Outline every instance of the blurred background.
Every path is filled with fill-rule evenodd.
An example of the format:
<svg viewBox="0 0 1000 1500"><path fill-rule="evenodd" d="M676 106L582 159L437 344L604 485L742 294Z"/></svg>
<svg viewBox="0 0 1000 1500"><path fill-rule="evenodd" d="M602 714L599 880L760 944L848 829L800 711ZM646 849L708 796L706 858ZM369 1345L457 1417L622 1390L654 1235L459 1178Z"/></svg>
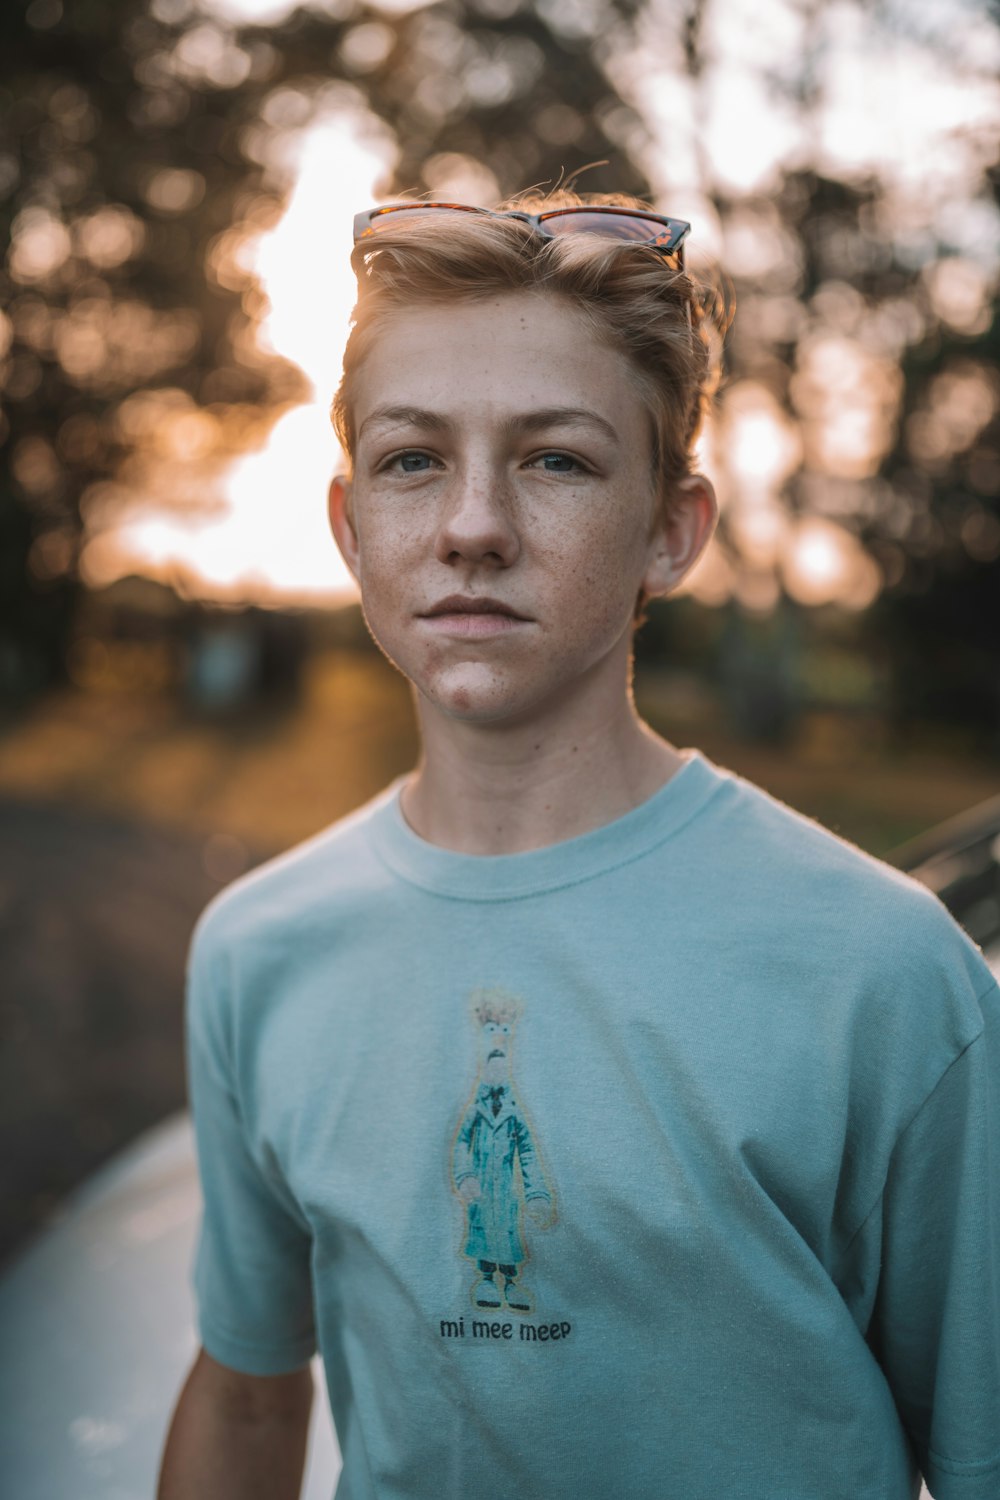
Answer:
<svg viewBox="0 0 1000 1500"><path fill-rule="evenodd" d="M701 449L722 501L721 532L681 597L655 607L638 643L637 697L648 719L678 744L694 744L878 855L1000 789L1000 386L996 297L1000 259L1000 7L983 0L442 0L315 0L33 0L0 11L0 210L6 242L0 281L0 1146L6 1175L0 1253L10 1253L105 1156L183 1103L183 956L196 913L221 884L355 807L414 761L408 689L368 643L348 578L325 528L325 486L339 459L327 418L354 294L348 261L353 212L387 196L427 193L479 204L586 167L581 189L638 192L693 226L694 265L721 263L735 284L739 312L726 349L726 381Z"/></svg>

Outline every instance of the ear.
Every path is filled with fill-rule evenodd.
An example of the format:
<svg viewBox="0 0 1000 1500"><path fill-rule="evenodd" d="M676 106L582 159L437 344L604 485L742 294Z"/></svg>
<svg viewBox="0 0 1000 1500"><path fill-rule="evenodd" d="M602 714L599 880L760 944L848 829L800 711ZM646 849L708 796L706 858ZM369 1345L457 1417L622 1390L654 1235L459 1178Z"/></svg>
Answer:
<svg viewBox="0 0 1000 1500"><path fill-rule="evenodd" d="M340 552L355 580L359 582L360 550L352 514L352 487L350 479L343 475L336 475L331 481L328 493L328 512L331 529Z"/></svg>
<svg viewBox="0 0 1000 1500"><path fill-rule="evenodd" d="M670 500L655 525L650 543L650 562L642 583L644 594L648 597L666 594L676 589L698 560L714 532L718 517L717 501L712 483L703 475L695 474L686 477L674 487Z"/></svg>

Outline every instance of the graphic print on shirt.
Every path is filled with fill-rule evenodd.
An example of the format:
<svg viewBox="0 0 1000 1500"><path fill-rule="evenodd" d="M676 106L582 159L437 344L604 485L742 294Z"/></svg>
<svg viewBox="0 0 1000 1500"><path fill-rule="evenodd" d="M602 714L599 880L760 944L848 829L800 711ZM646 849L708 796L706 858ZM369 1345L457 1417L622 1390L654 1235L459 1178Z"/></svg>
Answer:
<svg viewBox="0 0 1000 1500"><path fill-rule="evenodd" d="M466 1233L462 1254L476 1264L476 1274L469 1294L476 1309L504 1309L523 1316L533 1312L534 1300L523 1280L522 1269L529 1256L526 1219L535 1231L549 1228L555 1220L553 1197L525 1111L520 1107L512 1076L512 1053L516 1027L523 1010L520 1000L500 989L481 989L471 995L471 1011L477 1034L479 1064L471 1097L456 1132L452 1156L452 1185L465 1207Z"/></svg>

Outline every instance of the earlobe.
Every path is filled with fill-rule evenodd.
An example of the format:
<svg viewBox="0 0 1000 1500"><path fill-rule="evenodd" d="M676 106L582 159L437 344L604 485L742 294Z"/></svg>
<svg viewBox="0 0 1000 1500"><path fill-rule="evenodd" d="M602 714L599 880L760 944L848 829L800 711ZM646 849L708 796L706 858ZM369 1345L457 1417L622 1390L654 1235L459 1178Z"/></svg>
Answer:
<svg viewBox="0 0 1000 1500"><path fill-rule="evenodd" d="M331 481L328 493L328 512L331 529L340 552L355 579L359 579L360 555L352 508L352 487L350 479L343 475L336 475Z"/></svg>
<svg viewBox="0 0 1000 1500"><path fill-rule="evenodd" d="M674 591L695 566L714 532L718 517L717 501L712 483L703 475L695 474L684 478L674 488L668 512L654 532L652 558L642 583L646 596L660 596Z"/></svg>

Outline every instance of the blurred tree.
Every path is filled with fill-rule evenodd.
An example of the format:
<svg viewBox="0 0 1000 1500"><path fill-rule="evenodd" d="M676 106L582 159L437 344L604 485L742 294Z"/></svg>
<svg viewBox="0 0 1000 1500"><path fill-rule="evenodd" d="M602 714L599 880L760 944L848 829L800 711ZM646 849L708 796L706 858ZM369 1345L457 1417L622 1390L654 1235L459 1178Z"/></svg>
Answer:
<svg viewBox="0 0 1000 1500"><path fill-rule="evenodd" d="M353 0L296 10L278 25L236 27L189 0L33 1L0 13L3 72L0 195L9 254L1 284L6 312L0 323L3 449L0 458L0 692L41 687L61 671L82 536L112 525L137 498L198 507L211 503L213 477L228 457L262 439L283 406L304 398L304 383L296 368L259 351L253 337L263 298L238 258L240 235L277 217L287 185L280 142L332 103L371 109L388 123L402 144L397 185L412 190L435 189L471 161L505 192L558 177L566 164L611 155L614 164L587 179L596 190L612 183L642 192L645 181L619 142L641 128L605 77L598 58L613 31L629 27L636 0L555 0L524 10L513 0L453 0L395 17Z"/></svg>
<svg viewBox="0 0 1000 1500"><path fill-rule="evenodd" d="M862 535L881 565L887 584L871 623L889 644L895 669L894 719L901 726L914 717L981 726L993 748L1000 746L1000 323L995 309L981 306L973 267L946 251L930 270L941 314L902 359L903 393L895 441L882 469L887 485L882 506L862 523ZM994 200L1000 208L1000 164L987 174Z"/></svg>
<svg viewBox="0 0 1000 1500"><path fill-rule="evenodd" d="M258 359L244 332L247 315L236 289L206 288L204 259L209 246L239 212L248 174L238 139L253 93L274 66L270 51L195 44L172 14L183 6L88 2L64 9L58 0L36 0L0 13L0 54L4 58L0 158L4 227L9 246L3 282L3 450L0 471L0 538L5 562L0 610L0 687L32 689L59 673L77 571L82 518L97 527L111 523L131 499L155 489L158 471L169 460L205 458L242 444L262 418L256 403L293 399L302 384L291 367ZM199 503L203 478L192 470L177 502Z"/></svg>
<svg viewBox="0 0 1000 1500"><path fill-rule="evenodd" d="M861 638L888 666L896 725L924 715L1000 735L1000 332L995 311L1000 254L1000 154L997 147L999 7L971 0L928 7L843 5L835 10L805 0L752 7L737 0L691 0L674 12L649 0L660 28L640 30L637 53L614 74L640 104L657 97L649 75L665 65L687 77L685 104L669 113L683 182L717 221L720 257L734 281L739 311L728 348L728 386L713 451L727 492L719 555L707 570L703 597L717 605L729 597L749 616L777 609L783 596L801 605L869 611ZM891 139L877 140L878 121L896 106L902 115ZM661 193L672 168L639 155ZM753 144L744 150L735 122L754 118ZM931 122L921 144L898 145L921 120Z"/></svg>
<svg viewBox="0 0 1000 1500"><path fill-rule="evenodd" d="M948 223L940 223L918 264L877 226L887 221L886 187L876 179L852 184L803 171L786 175L774 202L801 255L796 309L789 335L746 348L746 325L733 355L734 379L762 380L802 433L801 459L782 484L781 497L791 518L822 516L857 536L880 570L869 586L862 574L862 603L872 602L864 634L871 651L889 662L891 687L890 720L900 731L917 717L982 731L990 744L1000 735L1000 330L989 278L948 239ZM778 572L781 585L803 594L792 557ZM996 203L1000 168L986 171L984 182ZM742 288L751 306L758 289Z"/></svg>

